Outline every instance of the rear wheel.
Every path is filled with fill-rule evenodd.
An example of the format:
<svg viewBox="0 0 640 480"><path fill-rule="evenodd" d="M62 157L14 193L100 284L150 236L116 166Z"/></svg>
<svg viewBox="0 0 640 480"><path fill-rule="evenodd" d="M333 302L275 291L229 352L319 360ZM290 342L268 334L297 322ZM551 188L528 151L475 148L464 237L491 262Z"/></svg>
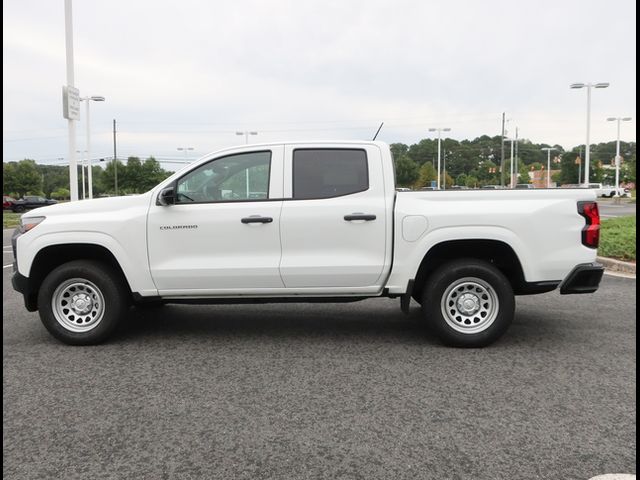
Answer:
<svg viewBox="0 0 640 480"><path fill-rule="evenodd" d="M438 336L447 345L463 347L481 347L491 344L503 335L513 320L515 305L513 290L507 278L494 266L487 262L474 259L455 260L442 266L430 277L424 289L422 303L423 311Z"/></svg>
<svg viewBox="0 0 640 480"><path fill-rule="evenodd" d="M120 275L109 266L100 262L84 260L78 260L61 265L48 274L41 286L38 296L38 304L41 321L53 336L64 343L75 345L87 345L101 343L112 333L121 318L125 316L128 306L128 295Z"/></svg>
<svg viewBox="0 0 640 480"><path fill-rule="evenodd" d="M20 213L25 211L25 207L21 205L18 205L13 207L13 211L16 213Z"/></svg>

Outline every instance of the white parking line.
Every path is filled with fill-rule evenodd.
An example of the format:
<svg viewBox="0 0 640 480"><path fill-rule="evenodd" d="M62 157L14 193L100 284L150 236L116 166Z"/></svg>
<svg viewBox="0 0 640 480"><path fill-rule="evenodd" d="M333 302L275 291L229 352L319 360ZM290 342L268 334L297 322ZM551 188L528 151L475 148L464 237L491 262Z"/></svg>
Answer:
<svg viewBox="0 0 640 480"><path fill-rule="evenodd" d="M12 266L10 263L9 265L5 265L4 264L3 269L8 268Z"/></svg>

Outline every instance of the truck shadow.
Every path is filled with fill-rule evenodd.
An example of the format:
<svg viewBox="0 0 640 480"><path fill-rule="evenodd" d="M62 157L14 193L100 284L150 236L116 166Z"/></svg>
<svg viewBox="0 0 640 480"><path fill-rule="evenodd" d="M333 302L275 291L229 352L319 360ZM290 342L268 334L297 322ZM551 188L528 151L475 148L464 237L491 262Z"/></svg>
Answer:
<svg viewBox="0 0 640 480"><path fill-rule="evenodd" d="M395 303L380 308L380 303L366 301L352 304L292 304L258 305L215 305L207 306L185 305L171 305L149 308L132 308L127 317L120 325L112 340L117 343L122 342L177 338L197 341L206 340L253 339L260 337L273 339L304 338L335 340L341 338L366 342L383 339L391 342L426 344L445 348L424 320L419 306L413 304L409 315L403 314ZM517 314L514 323L499 343L504 346L533 340L558 339L558 319L535 315Z"/></svg>
<svg viewBox="0 0 640 480"><path fill-rule="evenodd" d="M276 338L281 337L358 337L371 336L410 340L418 337L435 344L439 343L436 338L429 334L418 307L413 307L408 317L396 308L381 312L375 309L354 308L353 304L326 305L312 304L279 304L275 305L214 305L208 306L174 305L145 309L132 308L114 336L115 341L155 337L186 336L195 338L208 337L251 337L260 336Z"/></svg>

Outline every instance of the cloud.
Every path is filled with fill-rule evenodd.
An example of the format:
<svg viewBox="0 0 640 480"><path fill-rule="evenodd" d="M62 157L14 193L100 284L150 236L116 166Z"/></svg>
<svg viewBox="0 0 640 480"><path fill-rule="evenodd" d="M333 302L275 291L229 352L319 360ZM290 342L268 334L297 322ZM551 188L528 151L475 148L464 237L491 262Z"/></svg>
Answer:
<svg viewBox="0 0 640 480"><path fill-rule="evenodd" d="M501 1L472 2L457 0L444 3L413 1L254 1L230 2L188 1L181 2L113 0L109 2L74 2L74 37L76 84L84 95L105 95L107 102L91 105L93 148L98 156L110 154L112 120L117 118L123 151L180 157L177 146L194 146L199 154L238 143L235 130L258 130L258 141L310 138L370 138L381 121L385 122L380 139L411 143L427 136L429 126L450 126L452 137L460 139L499 133L501 112L506 111L525 138L570 146L585 142L586 92L568 90L570 82L610 81L610 89L594 92L592 106L592 141L611 140L616 132L603 120L610 115L635 115L635 4L629 0L597 1ZM3 147L5 161L26 157L45 159L66 156L66 123L61 114L61 86L65 83L63 2L29 0L3 3L4 72ZM78 125L79 145L84 141L84 118ZM622 137L636 140L631 127Z"/></svg>

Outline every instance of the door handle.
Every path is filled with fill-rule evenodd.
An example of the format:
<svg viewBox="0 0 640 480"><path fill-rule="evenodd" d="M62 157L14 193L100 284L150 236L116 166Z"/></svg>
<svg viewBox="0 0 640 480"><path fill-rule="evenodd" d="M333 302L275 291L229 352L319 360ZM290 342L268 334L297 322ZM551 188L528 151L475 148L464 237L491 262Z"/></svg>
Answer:
<svg viewBox="0 0 640 480"><path fill-rule="evenodd" d="M376 215L372 214L354 213L353 214L347 215L344 216L344 220L347 221L353 221L357 220L372 221L376 219Z"/></svg>
<svg viewBox="0 0 640 480"><path fill-rule="evenodd" d="M269 223L273 222L273 218L271 217L263 217L258 215L254 215L254 216L245 217L241 219L242 224L257 223Z"/></svg>

